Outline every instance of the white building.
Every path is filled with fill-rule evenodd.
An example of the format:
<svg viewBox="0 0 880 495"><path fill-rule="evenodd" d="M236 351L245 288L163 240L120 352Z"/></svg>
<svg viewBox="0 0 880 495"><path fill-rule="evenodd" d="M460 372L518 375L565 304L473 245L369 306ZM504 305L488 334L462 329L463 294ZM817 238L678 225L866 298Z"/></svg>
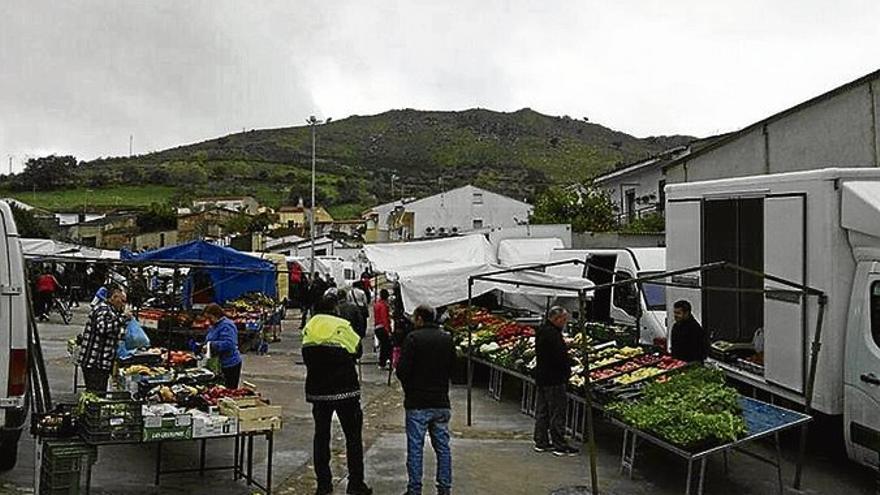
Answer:
<svg viewBox="0 0 880 495"><path fill-rule="evenodd" d="M368 242L402 241L421 238L440 237L493 228L527 224L533 208L531 205L478 187L469 185L417 200L404 200L377 206L364 215L368 222L365 238Z"/></svg>

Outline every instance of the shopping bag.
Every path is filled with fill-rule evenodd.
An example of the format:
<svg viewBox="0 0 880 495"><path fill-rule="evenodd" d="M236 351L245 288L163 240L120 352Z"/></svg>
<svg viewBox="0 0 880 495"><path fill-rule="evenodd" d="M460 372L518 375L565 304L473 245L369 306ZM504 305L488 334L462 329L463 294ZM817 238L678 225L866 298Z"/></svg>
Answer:
<svg viewBox="0 0 880 495"><path fill-rule="evenodd" d="M143 347L150 347L150 340L144 331L137 319L133 318L128 322L125 334L125 347L130 350L137 349Z"/></svg>

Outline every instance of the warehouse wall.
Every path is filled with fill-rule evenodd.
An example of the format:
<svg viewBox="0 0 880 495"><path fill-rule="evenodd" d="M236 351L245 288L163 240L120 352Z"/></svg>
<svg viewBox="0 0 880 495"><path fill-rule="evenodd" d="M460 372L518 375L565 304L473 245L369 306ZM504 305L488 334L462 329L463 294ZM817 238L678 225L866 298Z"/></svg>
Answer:
<svg viewBox="0 0 880 495"><path fill-rule="evenodd" d="M880 135L877 130L880 125L880 80L875 79L762 125L717 148L693 157L666 170L667 183L686 182L833 167L880 167Z"/></svg>

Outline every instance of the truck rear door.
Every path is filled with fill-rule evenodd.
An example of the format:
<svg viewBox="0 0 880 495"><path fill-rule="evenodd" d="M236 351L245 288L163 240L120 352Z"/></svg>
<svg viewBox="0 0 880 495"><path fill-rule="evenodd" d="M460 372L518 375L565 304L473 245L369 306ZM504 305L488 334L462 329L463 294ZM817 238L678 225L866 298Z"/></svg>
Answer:
<svg viewBox="0 0 880 495"><path fill-rule="evenodd" d="M853 293L854 310L851 314L846 344L845 389L845 404L844 425L850 457L863 464L877 466L880 449L880 402L880 264L873 263L874 267L867 277L867 284L856 284ZM853 315L858 319L852 322Z"/></svg>
<svg viewBox="0 0 880 495"><path fill-rule="evenodd" d="M671 271L700 266L702 262L702 200L697 198L692 200L669 201L666 210L666 230L675 234L667 236L667 255L666 270ZM673 302L683 298L691 302L693 314L700 321L702 312L701 295L699 290L677 287L667 287L667 300ZM699 288L701 282L698 271L673 278L673 282ZM667 311L667 327L671 328L674 323L672 316L673 312Z"/></svg>

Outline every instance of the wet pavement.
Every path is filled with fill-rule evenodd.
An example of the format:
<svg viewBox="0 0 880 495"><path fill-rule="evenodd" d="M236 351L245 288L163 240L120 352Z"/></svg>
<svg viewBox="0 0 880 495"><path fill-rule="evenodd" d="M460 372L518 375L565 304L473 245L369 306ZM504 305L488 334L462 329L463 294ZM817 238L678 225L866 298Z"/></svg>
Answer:
<svg viewBox="0 0 880 495"><path fill-rule="evenodd" d="M547 494L570 495L588 493L589 479L588 457L583 453L576 457L560 458L531 451L532 419L519 413L518 384L511 380L505 382L506 399L498 403L487 395L484 385L474 390L474 422L471 428L465 424L466 389L462 386L453 387L453 436L454 494ZM276 435L273 467L275 494L312 494L315 486L311 463L311 409L304 399L304 369L299 352L295 312L290 312L280 343L273 344L268 355L245 354L242 378L256 385L262 393L284 409L284 426ZM386 385L387 373L375 367L375 356L368 351L362 364L366 478L378 495L403 493L406 487L405 442L401 393L396 382ZM93 494L250 494L258 491L232 479L231 472L190 473L163 476L158 487L154 483L156 445L101 446L98 460L93 469ZM687 466L680 458L648 445L640 446L632 481L618 472L622 435L621 430L599 420L597 428L598 464L601 494L683 494ZM828 458L820 447L810 446L802 494L875 494L872 473L845 460ZM709 462L705 494L776 494L776 469L741 454L731 455L727 476L720 457ZM78 310L74 324L66 326L54 321L39 325L54 401L72 401L73 369L66 359L66 341L80 331L86 314ZM0 493L33 493L34 441L26 432L22 439L17 467L0 475ZM162 466L178 468L198 466L198 442L172 442L163 446ZM344 444L341 430L334 421L333 470L338 493L345 493ZM232 463L232 439L208 441L208 465L220 465ZM789 486L794 473L795 443L787 440L784 451L784 479ZM433 493L434 454L426 441L424 493ZM255 475L261 480L265 474L266 452L264 441L255 441ZM768 457L772 455L771 443L757 443L749 448ZM797 493L787 487L785 493Z"/></svg>

